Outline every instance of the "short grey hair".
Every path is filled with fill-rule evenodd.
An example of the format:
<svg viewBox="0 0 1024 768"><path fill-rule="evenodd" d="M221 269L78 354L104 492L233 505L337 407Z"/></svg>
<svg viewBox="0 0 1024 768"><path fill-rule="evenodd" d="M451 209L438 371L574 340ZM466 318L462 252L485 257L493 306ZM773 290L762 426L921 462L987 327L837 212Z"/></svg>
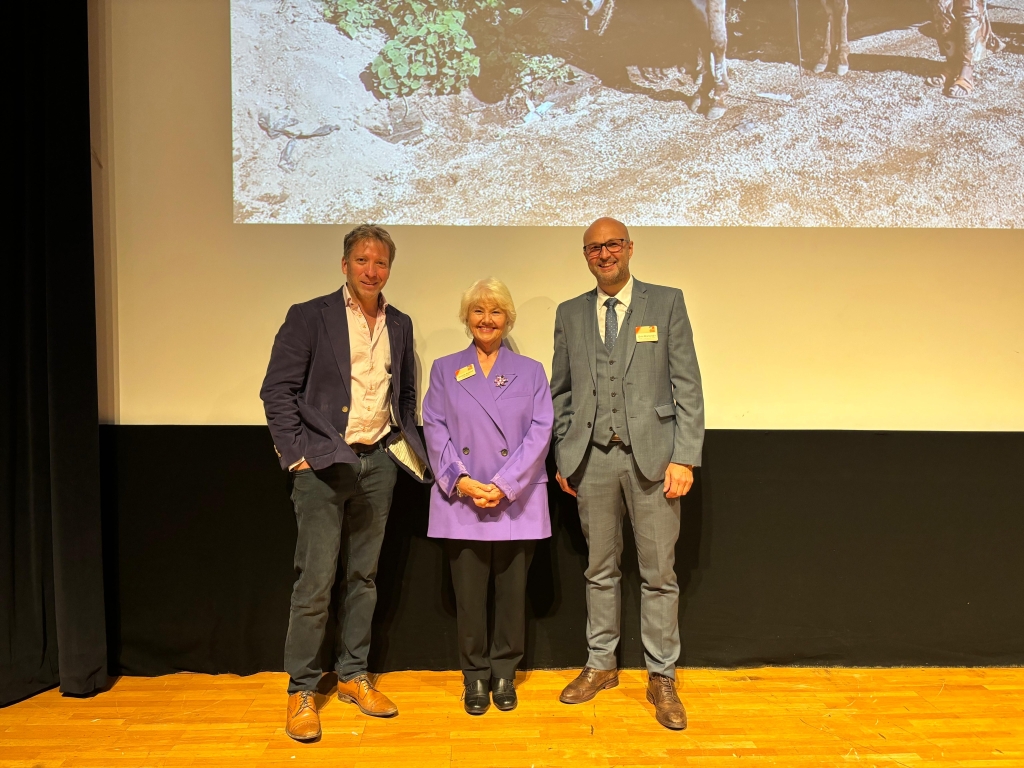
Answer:
<svg viewBox="0 0 1024 768"><path fill-rule="evenodd" d="M471 335L468 320L470 311L476 306L480 305L485 301L490 300L506 314L507 321L503 333L503 337L507 336L514 326L517 315L511 295L506 285L496 278L486 278L477 281L466 290L462 297L459 313L459 318L465 326L467 334Z"/></svg>
<svg viewBox="0 0 1024 768"><path fill-rule="evenodd" d="M344 239L343 261L347 261L354 247L363 240L375 240L387 247L389 254L389 266L393 263L397 249L395 243L387 230L380 226L371 224L364 224L356 227L347 234Z"/></svg>

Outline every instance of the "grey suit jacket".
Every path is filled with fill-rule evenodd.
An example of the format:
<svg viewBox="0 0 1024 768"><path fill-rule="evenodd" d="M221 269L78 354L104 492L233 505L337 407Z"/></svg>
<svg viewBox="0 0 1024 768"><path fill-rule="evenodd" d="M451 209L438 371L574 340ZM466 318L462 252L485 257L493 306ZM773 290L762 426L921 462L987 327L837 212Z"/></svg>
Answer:
<svg viewBox="0 0 1024 768"><path fill-rule="evenodd" d="M704 432L703 396L699 369L683 295L679 289L642 283L634 279L632 300L620 330L626 344L626 365L623 388L632 451L641 473L650 480L662 479L669 462L699 466L701 459ZM597 345L601 341L597 330L596 289L558 305L556 313L551 385L555 417L553 438L557 465L562 476L568 478L579 468L592 438L597 406ZM657 326L658 340L654 342L637 342L634 328L640 326Z"/></svg>

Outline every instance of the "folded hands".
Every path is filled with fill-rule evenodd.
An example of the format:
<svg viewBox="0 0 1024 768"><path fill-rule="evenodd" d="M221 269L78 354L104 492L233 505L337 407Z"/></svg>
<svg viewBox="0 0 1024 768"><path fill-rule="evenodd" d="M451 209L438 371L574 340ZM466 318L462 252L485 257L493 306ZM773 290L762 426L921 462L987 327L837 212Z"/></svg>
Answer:
<svg viewBox="0 0 1024 768"><path fill-rule="evenodd" d="M505 496L504 492L492 483L485 484L464 475L459 479L457 486L462 495L472 498L475 505L481 508L491 508L496 506Z"/></svg>

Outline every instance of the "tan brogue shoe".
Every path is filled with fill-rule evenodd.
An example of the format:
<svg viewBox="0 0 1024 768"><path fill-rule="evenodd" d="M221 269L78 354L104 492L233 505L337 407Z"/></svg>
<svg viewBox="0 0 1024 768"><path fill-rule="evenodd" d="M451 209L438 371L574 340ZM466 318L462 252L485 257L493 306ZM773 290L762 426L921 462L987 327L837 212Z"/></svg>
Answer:
<svg viewBox="0 0 1024 768"><path fill-rule="evenodd" d="M338 700L355 704L364 714L376 717L392 717L398 714L398 707L382 693L375 689L365 673L347 681L338 681Z"/></svg>
<svg viewBox="0 0 1024 768"><path fill-rule="evenodd" d="M586 666L577 677L565 687L560 696L560 702L568 704L577 704L589 701L595 697L600 690L612 688L618 685L618 674L617 669L607 670L598 670Z"/></svg>
<svg viewBox="0 0 1024 768"><path fill-rule="evenodd" d="M657 721L666 728L677 730L684 730L687 725L687 718L685 710L676 692L675 681L671 678L656 673L649 675L647 690L647 700L655 705Z"/></svg>
<svg viewBox="0 0 1024 768"><path fill-rule="evenodd" d="M321 735L321 726L313 691L303 691L289 695L287 710L286 732L292 739L302 742L317 740Z"/></svg>

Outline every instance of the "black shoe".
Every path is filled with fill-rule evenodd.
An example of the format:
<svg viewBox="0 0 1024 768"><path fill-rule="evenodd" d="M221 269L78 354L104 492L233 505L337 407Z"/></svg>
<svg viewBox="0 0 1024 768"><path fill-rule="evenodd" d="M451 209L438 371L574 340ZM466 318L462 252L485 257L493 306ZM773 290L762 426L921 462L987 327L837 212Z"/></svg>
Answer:
<svg viewBox="0 0 1024 768"><path fill-rule="evenodd" d="M494 703L497 708L502 711L510 711L515 709L517 705L517 696L513 679L496 678L491 681L491 687Z"/></svg>
<svg viewBox="0 0 1024 768"><path fill-rule="evenodd" d="M464 700L465 711L471 715L482 715L488 710L490 703L490 698L487 680L475 680L465 685Z"/></svg>

